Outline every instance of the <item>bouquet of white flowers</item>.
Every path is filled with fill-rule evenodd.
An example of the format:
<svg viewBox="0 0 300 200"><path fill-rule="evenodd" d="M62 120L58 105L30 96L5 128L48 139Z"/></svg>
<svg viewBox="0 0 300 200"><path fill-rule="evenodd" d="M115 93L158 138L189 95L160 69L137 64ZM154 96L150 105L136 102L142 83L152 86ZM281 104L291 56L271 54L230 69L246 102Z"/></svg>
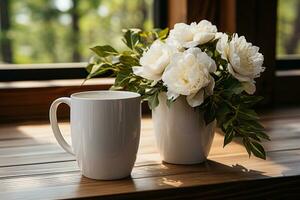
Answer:
<svg viewBox="0 0 300 200"><path fill-rule="evenodd" d="M98 75L110 72L116 78L112 89L127 90L140 93L143 99L147 101L152 110L160 103L166 103L170 106L180 96L184 96L188 105L204 113L204 119L207 124L216 119L218 127L225 133L224 146L231 142L235 137L241 139L249 155L253 155L265 159L265 152L260 143L263 139L269 140L262 125L258 121L258 116L252 107L263 98L252 95L255 91L255 79L264 71L263 62L264 58L257 47L246 41L245 37L235 34L229 34L218 32L216 26L205 20L189 24L177 23L172 30L166 29L162 30L144 31L137 29L124 30L124 37L123 41L129 49L125 51L119 52L109 45L97 46L90 49L96 54L90 61L87 67L88 79ZM167 94L167 102L159 102L158 95L163 92Z"/></svg>

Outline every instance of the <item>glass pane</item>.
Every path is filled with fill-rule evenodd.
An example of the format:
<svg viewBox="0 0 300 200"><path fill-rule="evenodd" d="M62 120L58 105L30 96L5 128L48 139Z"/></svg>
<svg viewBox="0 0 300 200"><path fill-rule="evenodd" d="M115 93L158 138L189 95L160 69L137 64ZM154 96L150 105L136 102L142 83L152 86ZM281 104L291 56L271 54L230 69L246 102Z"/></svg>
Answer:
<svg viewBox="0 0 300 200"><path fill-rule="evenodd" d="M0 37L1 54L0 59L0 63L4 63L11 59L11 63L21 64L40 63L59 63L87 61L91 53L89 48L97 44L110 44L119 49L125 48L121 41L122 29L135 27L145 29L149 29L153 28L152 12L153 6L153 0L54 0L1 0L8 4L7 9L9 14L2 20L10 22L10 25L2 27Z"/></svg>
<svg viewBox="0 0 300 200"><path fill-rule="evenodd" d="M278 0L278 4L277 35L277 46L276 50L277 54L277 58L293 58L300 59L300 0Z"/></svg>

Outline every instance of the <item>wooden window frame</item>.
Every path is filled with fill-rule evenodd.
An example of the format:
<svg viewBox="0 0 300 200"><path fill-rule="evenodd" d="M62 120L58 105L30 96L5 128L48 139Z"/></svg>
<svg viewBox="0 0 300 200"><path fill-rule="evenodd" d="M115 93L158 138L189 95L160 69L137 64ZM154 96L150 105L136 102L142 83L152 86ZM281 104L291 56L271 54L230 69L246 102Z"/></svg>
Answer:
<svg viewBox="0 0 300 200"><path fill-rule="evenodd" d="M41 80L74 79L78 79L86 77L88 74L85 69L86 63L55 63L53 64L16 64L18 65L12 64L0 64L0 80L3 82L12 81Z"/></svg>
<svg viewBox="0 0 300 200"><path fill-rule="evenodd" d="M300 84L300 71L295 72L280 71L276 70L275 48L276 42L276 22L277 0L267 0L263 1L257 0L240 1L232 0L188 0L172 1L174 0L163 1L155 0L155 7L164 11L155 14L155 23L161 26L168 25L171 29L176 22L185 22L189 23L203 19L208 19L218 26L220 31L233 32L237 32L241 35L245 35L249 41L260 47L265 57L265 62L266 70L262 77L257 81L258 93L265 97L265 107L272 107L275 105L291 105L300 102L300 87L294 87ZM74 84L73 80L61 80L63 84L54 85L53 82L45 80L33 82L37 86L25 87L19 87L0 85L0 122L6 122L42 119L48 118L48 108L53 100L61 96L67 96L74 92L89 90L99 90L108 89L111 84L103 84L102 79L99 79L81 87L79 83ZM58 74L56 70L47 68L49 69L44 69L28 71L23 71L23 77L27 73L33 79L40 76L39 72L49 74L47 79L70 78L83 78L79 68L77 72L71 70L63 72L63 70ZM11 80L11 73L20 73L21 71L6 71L4 77L7 81ZM61 110L62 116L66 116L66 112ZM6 84L14 85L14 83L8 82ZM41 84L48 85L42 87ZM22 79L29 80L24 77Z"/></svg>
<svg viewBox="0 0 300 200"><path fill-rule="evenodd" d="M300 59L296 58L297 59L293 58L289 58L291 59L276 59L276 68L278 71L295 70L299 70L300 66Z"/></svg>

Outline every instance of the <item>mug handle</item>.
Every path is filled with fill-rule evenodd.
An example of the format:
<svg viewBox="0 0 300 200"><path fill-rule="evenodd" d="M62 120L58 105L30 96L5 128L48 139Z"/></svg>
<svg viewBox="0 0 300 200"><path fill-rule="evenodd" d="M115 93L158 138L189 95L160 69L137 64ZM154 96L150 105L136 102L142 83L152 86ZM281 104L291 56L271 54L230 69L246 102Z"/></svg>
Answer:
<svg viewBox="0 0 300 200"><path fill-rule="evenodd" d="M60 104L63 103L67 104L70 108L71 106L71 99L67 97L63 97L55 100L51 105L49 113L50 122L52 129L52 130L57 141L64 150L73 155L74 155L74 153L71 146L69 145L63 137L58 125L57 118L57 109Z"/></svg>

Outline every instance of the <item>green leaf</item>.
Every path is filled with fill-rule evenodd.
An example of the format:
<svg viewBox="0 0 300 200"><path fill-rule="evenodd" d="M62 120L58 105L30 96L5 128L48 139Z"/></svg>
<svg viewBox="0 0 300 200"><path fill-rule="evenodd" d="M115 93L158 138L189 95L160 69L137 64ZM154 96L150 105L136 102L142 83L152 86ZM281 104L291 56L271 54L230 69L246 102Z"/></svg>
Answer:
<svg viewBox="0 0 300 200"><path fill-rule="evenodd" d="M261 139L254 133L249 133L246 135L250 138L259 142L261 142Z"/></svg>
<svg viewBox="0 0 300 200"><path fill-rule="evenodd" d="M132 30L127 30L124 35L124 37L123 41L130 49L134 49L135 45L138 43L139 39L139 34L135 32Z"/></svg>
<svg viewBox="0 0 300 200"><path fill-rule="evenodd" d="M245 106L250 107L256 104L264 99L264 98L260 96L248 95L241 95L240 97L241 101Z"/></svg>
<svg viewBox="0 0 300 200"><path fill-rule="evenodd" d="M129 79L129 83L131 83L137 81L136 77L133 77Z"/></svg>
<svg viewBox="0 0 300 200"><path fill-rule="evenodd" d="M235 132L232 127L228 127L230 128L227 128L224 139L224 142L223 147L224 147L232 141L235 135Z"/></svg>
<svg viewBox="0 0 300 200"><path fill-rule="evenodd" d="M137 52L141 55L143 54L144 50L143 48L138 45L137 44L134 48L136 51Z"/></svg>
<svg viewBox="0 0 300 200"><path fill-rule="evenodd" d="M231 113L231 110L226 103L220 103L222 104L218 105L218 109L216 111L216 117L218 124L218 125L220 128L222 123L223 125L223 123L228 117Z"/></svg>
<svg viewBox="0 0 300 200"><path fill-rule="evenodd" d="M138 66L139 64L139 60L136 58L132 56L126 55L122 55L119 57L119 61L126 66L132 66L130 67L134 66Z"/></svg>
<svg viewBox="0 0 300 200"><path fill-rule="evenodd" d="M232 123L234 119L235 118L232 118L228 119L224 124L223 122L222 128L225 130L227 130L229 126L233 126Z"/></svg>
<svg viewBox="0 0 300 200"><path fill-rule="evenodd" d="M250 142L248 138L243 138L243 143L246 149L249 156L250 158L251 154L251 147Z"/></svg>
<svg viewBox="0 0 300 200"><path fill-rule="evenodd" d="M244 129L243 127L239 126L235 128L237 131L246 137L250 137L258 141L262 140L260 139L270 140L269 136L263 131L258 131L250 129Z"/></svg>
<svg viewBox="0 0 300 200"><path fill-rule="evenodd" d="M91 63L87 65L86 68L85 68L88 73L90 73L91 72L94 65L95 64L91 64Z"/></svg>
<svg viewBox="0 0 300 200"><path fill-rule="evenodd" d="M125 87L129 81L130 80L130 76L126 73L122 72L124 73L119 72L116 77L115 81L115 85L118 86L120 86Z"/></svg>
<svg viewBox="0 0 300 200"><path fill-rule="evenodd" d="M239 123L240 123L239 127L243 128L244 130L251 131L264 131L265 129L258 121L254 120L249 121L247 120L239 119Z"/></svg>
<svg viewBox="0 0 300 200"><path fill-rule="evenodd" d="M124 87L116 86L117 85L112 85L110 88L110 90L122 90L123 88Z"/></svg>
<svg viewBox="0 0 300 200"><path fill-rule="evenodd" d="M224 89L223 93L228 96L231 96L233 94L239 94L244 90L242 84L236 79L231 77L223 81L223 85Z"/></svg>
<svg viewBox="0 0 300 200"><path fill-rule="evenodd" d="M155 108L159 105L158 93L154 93L156 94L150 96L147 98L149 107L151 110Z"/></svg>
<svg viewBox="0 0 300 200"><path fill-rule="evenodd" d="M91 50L99 56L101 57L105 57L113 55L118 55L118 52L112 47L108 45L103 45L105 46L96 46L91 48Z"/></svg>
<svg viewBox="0 0 300 200"><path fill-rule="evenodd" d="M245 120L258 120L259 118L257 114L254 110L241 107L240 107L238 111L238 117Z"/></svg>
<svg viewBox="0 0 300 200"><path fill-rule="evenodd" d="M159 31L158 34L159 39L164 39L168 36L169 30L170 29L166 28L164 29Z"/></svg>
<svg viewBox="0 0 300 200"><path fill-rule="evenodd" d="M204 119L206 123L207 124L208 124L215 120L216 116L216 109L213 102L210 102L207 106L205 111L204 114Z"/></svg>
<svg viewBox="0 0 300 200"><path fill-rule="evenodd" d="M259 137L263 139L269 140L270 142L270 138L265 132L261 131L258 131L254 133L258 136L256 137Z"/></svg>
<svg viewBox="0 0 300 200"><path fill-rule="evenodd" d="M146 48L150 46L158 37L158 35L155 30L153 31L145 31L139 32L139 42L140 48Z"/></svg>
<svg viewBox="0 0 300 200"><path fill-rule="evenodd" d="M263 147L258 143L254 141L252 141L250 142L251 148L251 152L257 157L262 159L266 159L266 154Z"/></svg>
<svg viewBox="0 0 300 200"><path fill-rule="evenodd" d="M111 70L113 71L114 69L112 66L112 65L105 63L100 63L102 64L91 65L93 66L90 65L86 66L88 67L90 71L86 79L90 79L91 78L105 73Z"/></svg>

